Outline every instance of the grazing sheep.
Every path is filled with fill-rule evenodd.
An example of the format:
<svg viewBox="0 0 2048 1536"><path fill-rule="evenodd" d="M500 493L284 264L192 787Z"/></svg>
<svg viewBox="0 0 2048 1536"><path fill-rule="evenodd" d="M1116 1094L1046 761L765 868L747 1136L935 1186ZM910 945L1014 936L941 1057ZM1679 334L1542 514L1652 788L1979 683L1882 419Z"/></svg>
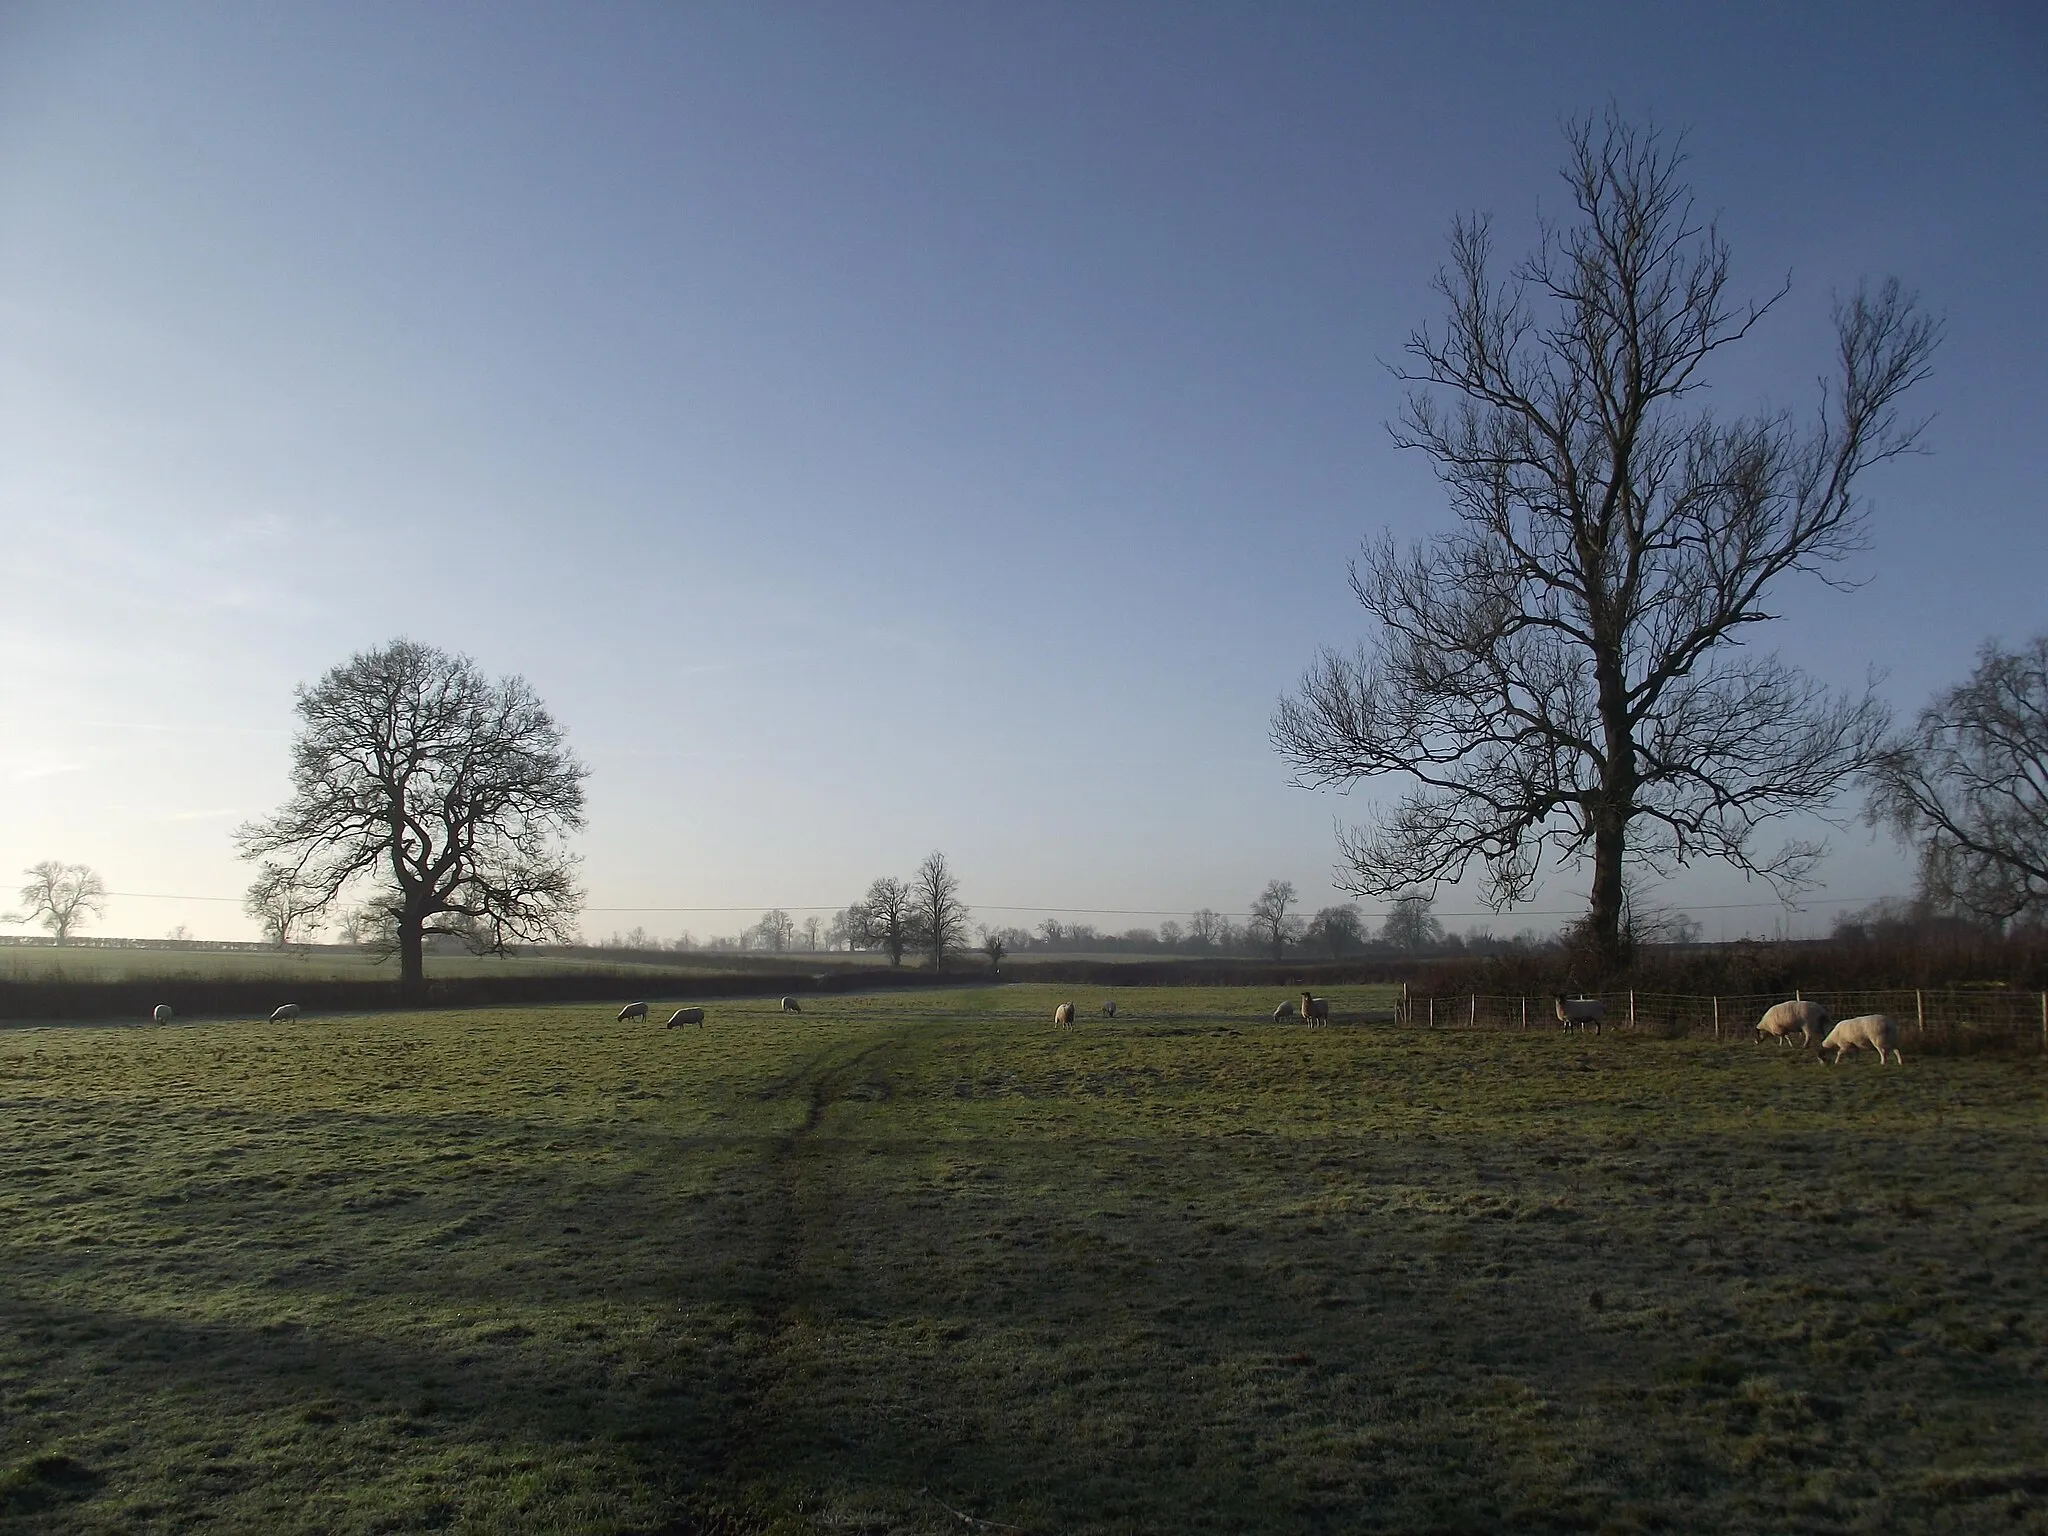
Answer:
<svg viewBox="0 0 2048 1536"><path fill-rule="evenodd" d="M169 1004L159 1004L153 1009L152 1016L153 1022L160 1024L169 1023L173 1017L173 1010Z"/></svg>
<svg viewBox="0 0 2048 1536"><path fill-rule="evenodd" d="M1554 998L1556 1015L1564 1030L1591 1027L1596 1036L1601 1033L1605 1010L1604 999L1568 999L1559 994Z"/></svg>
<svg viewBox="0 0 2048 1536"><path fill-rule="evenodd" d="M1064 1002L1056 1008L1053 1020L1056 1026L1063 1026L1069 1028L1075 1027L1075 1005L1070 1002Z"/></svg>
<svg viewBox="0 0 2048 1536"><path fill-rule="evenodd" d="M1102 1009L1104 1016L1113 1019L1117 1016L1117 1003L1114 999L1104 1002Z"/></svg>
<svg viewBox="0 0 2048 1536"><path fill-rule="evenodd" d="M1301 995L1300 1008L1300 1017L1313 1029L1319 1022L1324 1025L1328 1025L1330 1014L1328 999L1316 998L1306 991Z"/></svg>
<svg viewBox="0 0 2048 1536"><path fill-rule="evenodd" d="M705 1009L699 1006L676 1009L667 1022L667 1029L685 1025L694 1025L702 1029L705 1019Z"/></svg>
<svg viewBox="0 0 2048 1536"><path fill-rule="evenodd" d="M1778 1003L1766 1010L1756 1026L1756 1042L1761 1044L1767 1035L1778 1039L1781 1044L1789 1045L1794 1032L1800 1036L1802 1045L1810 1048L1814 1044L1816 1035L1828 1027L1830 1019L1825 1009L1815 1002L1804 1000L1791 1000Z"/></svg>
<svg viewBox="0 0 2048 1536"><path fill-rule="evenodd" d="M1833 1064L1837 1065L1851 1051L1862 1048L1873 1048L1882 1067L1889 1051L1893 1063L1902 1065L1902 1057L1897 1048L1898 1029L1894 1020L1885 1014L1870 1014L1841 1021L1835 1025L1822 1042L1821 1050L1836 1049Z"/></svg>
<svg viewBox="0 0 2048 1536"><path fill-rule="evenodd" d="M1299 1016L1298 1005L1290 1000L1279 1004L1273 1012L1272 1019L1276 1023Z"/></svg>
<svg viewBox="0 0 2048 1536"><path fill-rule="evenodd" d="M631 1020L643 1020L647 1018L649 1010L646 1001L635 1001L622 1008L617 1017L619 1022L625 1022Z"/></svg>
<svg viewBox="0 0 2048 1536"><path fill-rule="evenodd" d="M801 1014L802 1010L797 1000L791 996L783 996L780 1001L781 1011L786 1014Z"/></svg>
<svg viewBox="0 0 2048 1536"><path fill-rule="evenodd" d="M301 1011L299 1005L291 1002L277 1007L270 1016L270 1022L277 1023L293 1021L298 1019Z"/></svg>

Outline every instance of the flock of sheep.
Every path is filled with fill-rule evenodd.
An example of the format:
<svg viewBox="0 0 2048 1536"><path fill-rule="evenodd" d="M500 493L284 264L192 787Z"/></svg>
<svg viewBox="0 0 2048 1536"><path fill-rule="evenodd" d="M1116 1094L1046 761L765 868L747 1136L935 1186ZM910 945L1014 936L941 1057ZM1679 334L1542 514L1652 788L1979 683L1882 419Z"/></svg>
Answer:
<svg viewBox="0 0 2048 1536"><path fill-rule="evenodd" d="M1758 1044L1771 1037L1788 1046L1796 1033L1806 1048L1813 1048L1816 1033L1827 1031L1818 1048L1821 1055L1833 1049L1836 1066L1853 1050L1874 1049L1879 1064L1904 1064L1897 1044L1898 1026L1888 1014L1867 1014L1835 1022L1821 1004L1798 998L1772 1005L1755 1026ZM1597 1036L1605 1016L1604 999L1570 999L1558 994L1554 999L1555 1013L1564 1030L1591 1028ZM1329 1001L1304 990L1297 1001L1291 999L1278 1005L1271 1016L1275 1023L1296 1017L1313 1029L1330 1022ZM705 1010L701 1005L675 1009L665 1027L705 1026ZM1076 1004L1064 1001L1054 1010L1053 1023L1057 1028L1076 1028ZM649 1015L648 1003L639 1000L623 1006L617 1016L619 1022L644 1021ZM286 1002L268 1016L273 1024L299 1019L300 1005ZM169 1023L175 1015L169 1004L158 1004L151 1015L155 1024ZM803 1013L796 997L782 996L779 1010L787 1015ZM1115 1019L1119 1005L1113 998L1102 1005L1102 1015Z"/></svg>

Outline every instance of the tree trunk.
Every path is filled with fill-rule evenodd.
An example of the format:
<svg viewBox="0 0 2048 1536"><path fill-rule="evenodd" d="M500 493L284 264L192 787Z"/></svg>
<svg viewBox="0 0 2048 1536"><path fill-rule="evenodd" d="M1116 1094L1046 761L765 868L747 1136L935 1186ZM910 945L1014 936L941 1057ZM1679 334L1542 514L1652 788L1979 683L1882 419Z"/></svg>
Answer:
<svg viewBox="0 0 2048 1536"><path fill-rule="evenodd" d="M401 993L408 997L424 996L423 934L424 920L408 913L401 915L398 925L398 945L401 963L400 985Z"/></svg>
<svg viewBox="0 0 2048 1536"><path fill-rule="evenodd" d="M1590 951L1602 978L1621 969L1625 960L1621 935L1623 854L1625 845L1625 822L1603 807L1596 828L1594 842L1594 872L1588 920Z"/></svg>

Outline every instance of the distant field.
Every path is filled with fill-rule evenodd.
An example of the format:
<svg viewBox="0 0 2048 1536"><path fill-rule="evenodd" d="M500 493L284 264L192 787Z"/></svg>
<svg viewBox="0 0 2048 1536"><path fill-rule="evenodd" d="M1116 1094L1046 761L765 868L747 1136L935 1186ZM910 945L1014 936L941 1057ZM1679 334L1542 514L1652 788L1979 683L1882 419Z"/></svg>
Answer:
<svg viewBox="0 0 2048 1536"><path fill-rule="evenodd" d="M247 950L186 950L74 947L0 948L0 980L100 982L239 979L396 980L399 971L395 958L378 961L359 951L325 946L290 952ZM558 974L588 971L639 973L652 977L682 975L727 976L735 971L767 969L798 970L846 964L850 957L807 954L723 956L709 957L679 952L672 961L651 962L635 952L617 956L536 954L511 956L431 955L426 964L428 979L485 975Z"/></svg>
<svg viewBox="0 0 2048 1536"><path fill-rule="evenodd" d="M758 1002L715 1006L705 1031L618 1025L603 1007L370 1015L262 1024L0 1030L0 1531L961 1532L2048 1530L2048 1062L1967 1057L1821 1068L1795 1051L1685 1040L1270 1024L1273 990L1131 990L1113 1024L1078 990L1022 987L808 999L799 1018ZM1331 988L1339 1018L1384 1006L1384 991ZM1085 1007L1071 1035L1047 1023L1062 996Z"/></svg>

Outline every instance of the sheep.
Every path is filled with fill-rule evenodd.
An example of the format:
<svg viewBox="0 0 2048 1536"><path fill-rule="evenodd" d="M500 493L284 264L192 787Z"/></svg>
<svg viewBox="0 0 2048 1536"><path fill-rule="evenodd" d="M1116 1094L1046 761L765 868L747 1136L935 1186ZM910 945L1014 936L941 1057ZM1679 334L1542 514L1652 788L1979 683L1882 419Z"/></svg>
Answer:
<svg viewBox="0 0 2048 1536"><path fill-rule="evenodd" d="M1102 1011L1105 1017L1113 1019L1117 1016L1117 1002L1112 999L1105 1002L1102 1006Z"/></svg>
<svg viewBox="0 0 2048 1536"><path fill-rule="evenodd" d="M1064 1002L1056 1007L1053 1021L1056 1026L1062 1026L1072 1029L1075 1025L1075 1005L1071 1002Z"/></svg>
<svg viewBox="0 0 2048 1536"><path fill-rule="evenodd" d="M667 1022L667 1029L685 1025L694 1025L702 1029L705 1019L705 1010L701 1005L676 1009Z"/></svg>
<svg viewBox="0 0 2048 1536"><path fill-rule="evenodd" d="M171 1021L173 1017L173 1010L169 1004L158 1004L152 1012L152 1021L158 1024L163 1024Z"/></svg>
<svg viewBox="0 0 2048 1536"><path fill-rule="evenodd" d="M1591 1027L1596 1036L1601 1033L1605 1010L1604 1000L1582 998L1573 1000L1558 994L1554 999L1556 1015L1564 1030Z"/></svg>
<svg viewBox="0 0 2048 1536"><path fill-rule="evenodd" d="M1327 999L1313 997L1310 992L1301 993L1300 1015L1304 1022L1312 1028L1319 1022L1325 1025L1329 1022L1330 1013Z"/></svg>
<svg viewBox="0 0 2048 1536"><path fill-rule="evenodd" d="M1756 1040L1760 1045L1767 1035L1778 1039L1781 1044L1789 1045L1794 1032L1800 1036L1802 1045L1810 1048L1814 1043L1816 1035L1828 1027L1830 1019L1826 1010L1815 1002L1795 999L1778 1003L1766 1010L1756 1026Z"/></svg>
<svg viewBox="0 0 2048 1536"><path fill-rule="evenodd" d="M617 1016L619 1022L646 1020L649 1011L647 1003L643 1001L635 1001L623 1007Z"/></svg>
<svg viewBox="0 0 2048 1536"><path fill-rule="evenodd" d="M1889 1051L1893 1064L1903 1065L1902 1056L1897 1048L1898 1029L1894 1020L1885 1014L1870 1014L1841 1021L1832 1028L1820 1046L1823 1054L1831 1047L1837 1052L1832 1063L1836 1065L1851 1051L1865 1047L1875 1049L1881 1067Z"/></svg>
<svg viewBox="0 0 2048 1536"><path fill-rule="evenodd" d="M1273 1022L1277 1023L1284 1020L1299 1017L1298 1006L1292 999L1280 1003L1275 1009L1272 1015Z"/></svg>
<svg viewBox="0 0 2048 1536"><path fill-rule="evenodd" d="M294 1021L299 1018L301 1011L300 1006L294 1003L287 1003L276 1008L270 1016L269 1021L273 1023L280 1023Z"/></svg>
<svg viewBox="0 0 2048 1536"><path fill-rule="evenodd" d="M783 996L780 1000L781 1011L786 1014L801 1014L802 1010L797 1000L791 996Z"/></svg>

